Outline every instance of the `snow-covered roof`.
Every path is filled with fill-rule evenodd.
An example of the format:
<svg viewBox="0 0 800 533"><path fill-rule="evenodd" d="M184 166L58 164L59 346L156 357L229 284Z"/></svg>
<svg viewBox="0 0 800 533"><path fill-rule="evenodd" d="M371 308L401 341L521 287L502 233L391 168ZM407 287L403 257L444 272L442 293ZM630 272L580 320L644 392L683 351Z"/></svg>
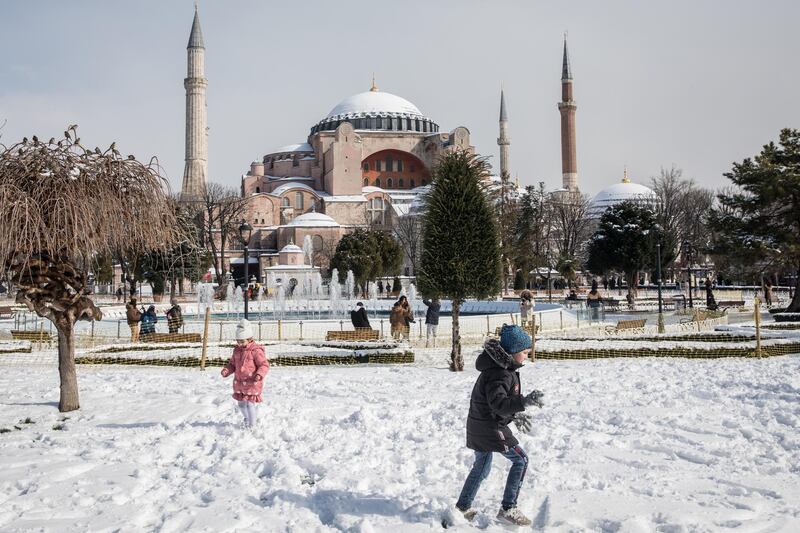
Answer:
<svg viewBox="0 0 800 533"><path fill-rule="evenodd" d="M271 194L278 196L292 189L296 189L298 188L312 193L318 196L320 196L319 192L315 190L307 184L296 182L289 182L281 185L273 190Z"/></svg>
<svg viewBox="0 0 800 533"><path fill-rule="evenodd" d="M339 103L327 114L326 119L341 119L370 114L389 114L419 117L424 116L414 104L403 98L390 93L379 91L366 91L346 98Z"/></svg>
<svg viewBox="0 0 800 533"><path fill-rule="evenodd" d="M328 196L324 198L325 203L332 202L365 202L366 200L365 196L361 195L337 195L333 196Z"/></svg>
<svg viewBox="0 0 800 533"><path fill-rule="evenodd" d="M303 250L298 246L293 243L289 243L280 250L280 253L303 253Z"/></svg>
<svg viewBox="0 0 800 533"><path fill-rule="evenodd" d="M600 191L594 198L592 202L590 213L595 216L600 216L607 208L625 201L633 201L649 205L655 204L657 197L654 191L646 186L631 182L626 176L621 182L610 186Z"/></svg>
<svg viewBox="0 0 800 533"><path fill-rule="evenodd" d="M267 175L267 179L270 181L293 181L297 180L308 181L313 181L314 178L309 176L283 176L283 177Z"/></svg>
<svg viewBox="0 0 800 533"><path fill-rule="evenodd" d="M340 227L340 224L331 217L323 213L313 212L306 213L295 218L287 224L287 226L294 227Z"/></svg>
<svg viewBox="0 0 800 533"><path fill-rule="evenodd" d="M299 152L314 152L313 148L310 144L306 142L307 143L299 143L287 145L279 148L266 155L269 155L282 153Z"/></svg>

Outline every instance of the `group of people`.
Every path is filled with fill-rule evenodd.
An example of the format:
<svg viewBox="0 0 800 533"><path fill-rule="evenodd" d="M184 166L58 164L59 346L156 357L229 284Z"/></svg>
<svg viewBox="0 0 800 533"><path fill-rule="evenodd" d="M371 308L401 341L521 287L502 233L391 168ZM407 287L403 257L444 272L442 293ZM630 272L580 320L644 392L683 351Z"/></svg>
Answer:
<svg viewBox="0 0 800 533"><path fill-rule="evenodd" d="M136 298L132 298L126 305L126 319L131 331L131 342L138 342L140 336L146 336L155 333L156 325L159 320L155 306L151 304L146 310L143 306L138 308ZM183 325L183 318L181 308L173 299L171 308L165 312L169 333L174 334L178 332Z"/></svg>
<svg viewBox="0 0 800 533"><path fill-rule="evenodd" d="M490 472L494 452L499 453L511 462L500 507L497 518L509 524L520 526L531 525L531 520L516 506L529 461L528 457L509 426L513 422L520 431L529 432L533 426L532 416L525 410L532 407L543 407L543 393L537 389L523 396L519 370L528 359L532 345L532 337L518 325L503 325L499 339L491 339L485 343L483 351L476 360L476 368L480 373L472 390L466 425L466 446L474 452L474 461L455 505L467 520L473 520L478 513L472 505L482 482ZM223 378L233 375L233 397L243 418L243 427L250 429L257 425L257 405L263 402L264 379L269 371L269 361L262 346L255 342L251 325L247 320L240 320L236 330L236 345L228 362L220 371ZM352 311L360 316L364 309L362 305ZM439 300L434 300L428 306L429 312Z"/></svg>
<svg viewBox="0 0 800 533"><path fill-rule="evenodd" d="M393 338L408 340L410 335L410 324L415 323L413 311L406 296L401 296L392 306L389 317L390 327L390 332ZM426 348L432 343L435 348L437 332L441 309L441 301L437 298L423 300L423 304L427 307L425 323L426 323ZM359 301L351 311L350 315L352 324L355 329L372 329L363 303Z"/></svg>

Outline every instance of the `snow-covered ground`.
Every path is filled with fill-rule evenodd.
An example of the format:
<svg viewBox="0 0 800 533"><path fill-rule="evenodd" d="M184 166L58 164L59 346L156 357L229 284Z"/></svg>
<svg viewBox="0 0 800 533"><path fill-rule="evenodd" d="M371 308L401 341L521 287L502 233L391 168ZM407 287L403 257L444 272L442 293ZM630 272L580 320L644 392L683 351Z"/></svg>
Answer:
<svg viewBox="0 0 800 533"><path fill-rule="evenodd" d="M79 366L82 409L62 417L54 407L58 397L57 370L51 366L0 366L0 428L12 429L0 435L0 530L5 531L371 531L404 532L441 530L441 516L451 510L473 458L464 445L464 429L470 391L476 375L470 353L468 370L460 374L429 366L322 367L274 367L268 376L257 430L242 430L229 387L216 370ZM757 360L609 359L582 361L541 361L522 369L523 389L544 389L547 406L536 413L533 433L519 437L531 460L519 504L540 528L550 531L800 531L800 355ZM475 502L481 512L472 525L458 519L452 531L503 530L494 520L507 470L506 460L498 456ZM445 351L423 355L417 359L444 362Z"/></svg>

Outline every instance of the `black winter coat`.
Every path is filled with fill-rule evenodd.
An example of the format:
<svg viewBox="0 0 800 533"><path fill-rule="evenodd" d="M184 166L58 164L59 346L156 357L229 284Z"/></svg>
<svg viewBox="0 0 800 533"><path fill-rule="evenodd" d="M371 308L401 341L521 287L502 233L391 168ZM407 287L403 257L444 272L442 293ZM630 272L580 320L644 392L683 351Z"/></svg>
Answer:
<svg viewBox="0 0 800 533"><path fill-rule="evenodd" d="M433 302L426 299L422 301L427 307L425 324L438 325L439 323L440 312L441 306L441 302Z"/></svg>
<svg viewBox="0 0 800 533"><path fill-rule="evenodd" d="M476 451L491 452L503 452L519 444L508 425L513 419L515 414L525 410L518 371L522 365L518 363L507 353L502 348L497 340L493 339L485 343L484 350L477 359L476 367L481 373L472 390L467 426L467 447Z"/></svg>
<svg viewBox="0 0 800 533"><path fill-rule="evenodd" d="M355 328L371 328L368 318L366 310L362 307L357 310L352 310L350 314L352 323Z"/></svg>

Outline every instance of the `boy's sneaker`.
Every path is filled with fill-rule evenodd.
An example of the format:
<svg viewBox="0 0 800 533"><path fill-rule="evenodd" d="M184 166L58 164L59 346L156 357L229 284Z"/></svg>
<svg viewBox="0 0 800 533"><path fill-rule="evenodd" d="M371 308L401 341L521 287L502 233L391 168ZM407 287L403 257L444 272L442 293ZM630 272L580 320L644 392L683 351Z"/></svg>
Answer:
<svg viewBox="0 0 800 533"><path fill-rule="evenodd" d="M531 520L524 515L516 506L508 509L503 509L501 508L497 515L497 518L510 524L520 526L527 526L532 524Z"/></svg>
<svg viewBox="0 0 800 533"><path fill-rule="evenodd" d="M477 514L477 510L473 508L469 508L465 510L461 509L460 508L456 506L456 507L468 521L472 521L475 517Z"/></svg>

